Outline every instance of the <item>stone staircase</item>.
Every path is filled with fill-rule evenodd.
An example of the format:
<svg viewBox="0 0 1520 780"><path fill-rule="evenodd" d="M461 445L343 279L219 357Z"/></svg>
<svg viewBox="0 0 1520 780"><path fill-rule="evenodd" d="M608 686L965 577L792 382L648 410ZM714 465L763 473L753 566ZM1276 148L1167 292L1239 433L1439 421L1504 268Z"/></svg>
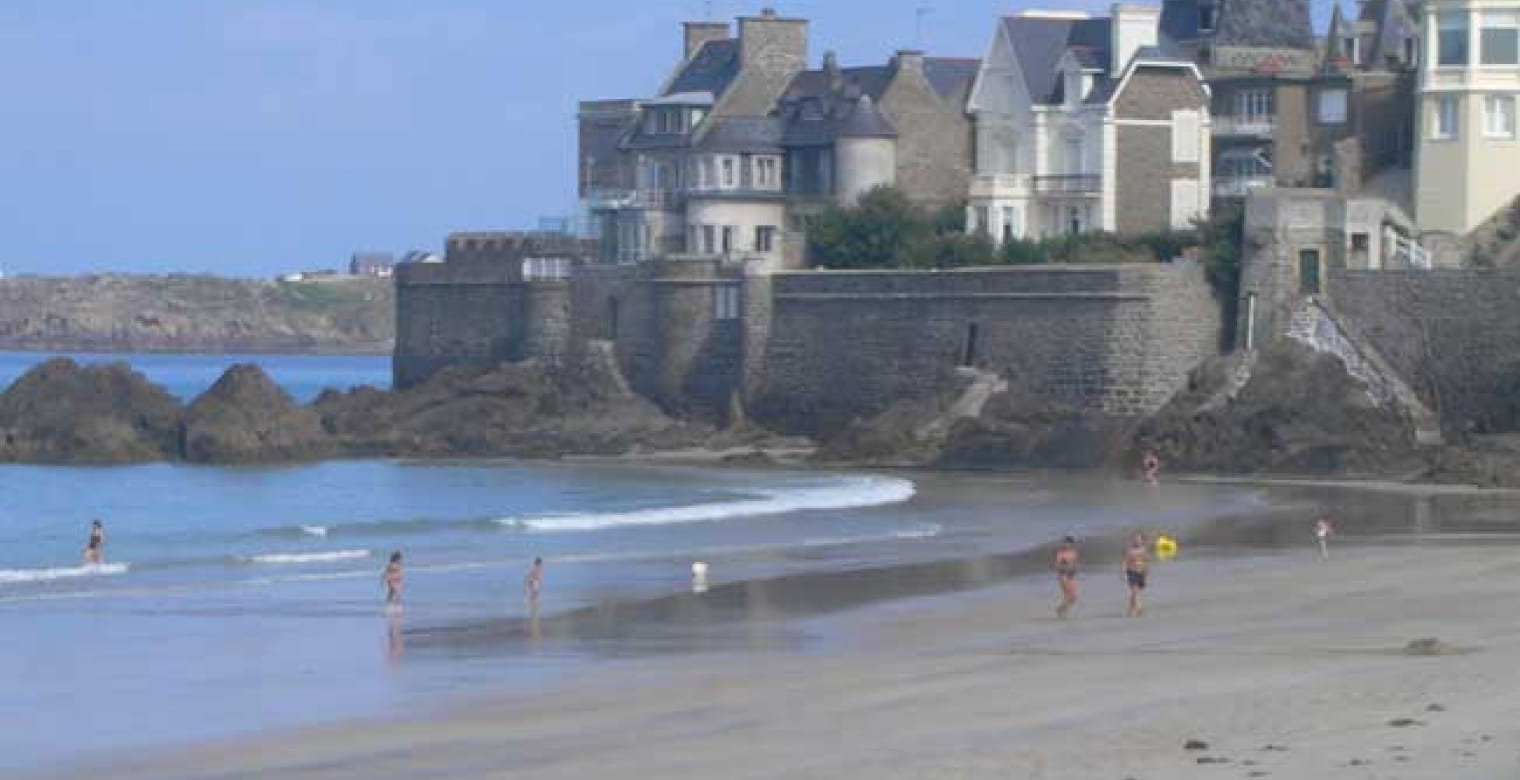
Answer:
<svg viewBox="0 0 1520 780"><path fill-rule="evenodd" d="M1008 383L1000 374L967 367L956 368L956 373L962 378L970 380L964 391L943 413L919 427L915 432L920 440L936 440L944 437L955 422L961 419L978 417L991 397L1008 389Z"/></svg>
<svg viewBox="0 0 1520 780"><path fill-rule="evenodd" d="M1392 406L1402 409L1411 419L1415 427L1415 437L1418 444L1435 446L1443 443L1439 419L1373 348L1363 343L1345 328L1325 304L1310 295L1295 309L1286 336L1318 352L1335 356L1343 362L1348 374L1363 384L1371 401L1378 406Z"/></svg>
<svg viewBox="0 0 1520 780"><path fill-rule="evenodd" d="M1241 351L1231 356L1232 363L1229 367L1225 384L1196 409L1194 414L1211 411L1223 407L1235 398L1249 381L1252 375L1257 359L1258 352L1254 349Z"/></svg>

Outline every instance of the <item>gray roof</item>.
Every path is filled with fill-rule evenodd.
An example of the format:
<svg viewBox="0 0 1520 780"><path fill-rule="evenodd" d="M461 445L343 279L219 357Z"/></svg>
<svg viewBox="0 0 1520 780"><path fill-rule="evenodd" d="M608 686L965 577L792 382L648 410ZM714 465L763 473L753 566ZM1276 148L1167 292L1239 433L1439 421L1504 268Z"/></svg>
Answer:
<svg viewBox="0 0 1520 780"><path fill-rule="evenodd" d="M840 137L896 137L897 130L883 114L869 95L862 95L844 114L835 127L835 134Z"/></svg>
<svg viewBox="0 0 1520 780"><path fill-rule="evenodd" d="M925 76L941 96L948 98L958 98L968 93L980 69L981 60L977 58L950 58L928 57L924 61Z"/></svg>
<svg viewBox="0 0 1520 780"><path fill-rule="evenodd" d="M739 52L739 41L735 39L709 40L682 66L664 92L665 96L683 93L704 92L720 97L740 71Z"/></svg>
<svg viewBox="0 0 1520 780"><path fill-rule="evenodd" d="M1316 45L1310 14L1309 0L1224 0L1217 29L1211 39L1216 46L1236 47L1314 50Z"/></svg>
<svg viewBox="0 0 1520 780"><path fill-rule="evenodd" d="M1029 95L1037 103L1059 102L1063 81L1057 66L1068 49L1085 49L1090 51L1090 60L1101 70L1108 71L1110 56L1110 18L1070 19L1031 17L1008 17L1003 20L1004 29L1014 49L1014 54L1024 78Z"/></svg>
<svg viewBox="0 0 1520 780"><path fill-rule="evenodd" d="M1205 36L1199 29L1199 0L1164 0L1159 25L1161 39L1175 43L1196 40Z"/></svg>
<svg viewBox="0 0 1520 780"><path fill-rule="evenodd" d="M710 117L704 125L700 137L694 141L693 146L704 151L736 153L753 152L779 152L782 142L782 125L779 119L772 117Z"/></svg>

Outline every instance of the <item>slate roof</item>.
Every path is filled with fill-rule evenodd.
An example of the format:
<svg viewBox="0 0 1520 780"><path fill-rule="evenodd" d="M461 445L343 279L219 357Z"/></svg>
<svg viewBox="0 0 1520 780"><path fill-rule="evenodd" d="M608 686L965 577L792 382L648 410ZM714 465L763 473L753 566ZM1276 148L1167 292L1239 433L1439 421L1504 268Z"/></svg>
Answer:
<svg viewBox="0 0 1520 780"><path fill-rule="evenodd" d="M1011 43L1029 95L1037 104L1059 102L1062 80L1057 66L1068 49L1089 49L1095 66L1104 71L1109 69L1110 19L1058 19L1034 17L1007 17L1003 21L1005 31Z"/></svg>
<svg viewBox="0 0 1520 780"><path fill-rule="evenodd" d="M662 94L664 96L695 92L705 92L720 98L740 71L739 52L739 41L735 39L709 40L681 68Z"/></svg>
<svg viewBox="0 0 1520 780"><path fill-rule="evenodd" d="M750 152L779 152L782 141L782 122L775 117L711 117L703 126L700 135L693 143L693 147L707 152L741 153Z"/></svg>
<svg viewBox="0 0 1520 780"><path fill-rule="evenodd" d="M1381 64L1389 57L1402 58L1404 39L1412 37L1418 39L1421 32L1417 15L1404 0L1372 0L1363 9L1364 15L1376 9L1379 15L1377 19L1377 34L1374 40L1373 51L1369 52L1366 61L1370 63Z"/></svg>
<svg viewBox="0 0 1520 780"><path fill-rule="evenodd" d="M924 61L925 76L938 93L947 98L958 98L968 92L980 69L981 60L977 58L955 58L929 57Z"/></svg>
<svg viewBox="0 0 1520 780"><path fill-rule="evenodd" d="M1310 13L1309 0L1224 0L1219 16L1217 28L1211 39L1215 46L1313 50L1317 49Z"/></svg>
<svg viewBox="0 0 1520 780"><path fill-rule="evenodd" d="M1162 40L1175 43L1196 40L1205 36L1198 27L1200 0L1165 0L1162 5L1159 27L1160 36Z"/></svg>

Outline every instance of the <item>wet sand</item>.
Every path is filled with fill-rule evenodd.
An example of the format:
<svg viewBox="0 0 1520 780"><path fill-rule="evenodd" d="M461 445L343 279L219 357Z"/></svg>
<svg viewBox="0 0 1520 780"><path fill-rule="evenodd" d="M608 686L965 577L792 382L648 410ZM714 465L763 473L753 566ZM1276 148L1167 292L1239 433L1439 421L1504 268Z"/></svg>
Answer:
<svg viewBox="0 0 1520 780"><path fill-rule="evenodd" d="M1053 620L1055 586L1044 577L1020 577L971 591L922 596L803 620L827 621L847 639L821 652L770 646L702 654L658 654L604 664L591 674L541 692L498 695L398 722L341 725L109 765L116 778L706 777L935 778L1372 778L1509 780L1520 775L1520 597L1520 545L1443 543L1342 547L1325 563L1308 546L1235 555L1196 553L1157 567L1144 619L1122 618L1124 591L1115 564L1088 565L1074 620ZM1422 637L1438 637L1452 653L1411 656L1402 649ZM1190 738L1207 742L1206 750L1184 750Z"/></svg>

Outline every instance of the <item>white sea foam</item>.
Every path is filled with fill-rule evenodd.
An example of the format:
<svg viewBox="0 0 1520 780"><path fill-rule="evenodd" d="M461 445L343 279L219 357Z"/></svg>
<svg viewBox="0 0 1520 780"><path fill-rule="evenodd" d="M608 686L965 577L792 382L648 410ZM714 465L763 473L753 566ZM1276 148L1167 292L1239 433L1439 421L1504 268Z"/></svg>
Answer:
<svg viewBox="0 0 1520 780"><path fill-rule="evenodd" d="M94 564L71 567L62 567L31 569L0 569L0 583L14 583L35 582L86 577L118 575L128 572L130 564L126 563L109 563L105 564Z"/></svg>
<svg viewBox="0 0 1520 780"><path fill-rule="evenodd" d="M243 562L256 564L277 565L291 565L360 559L369 557L372 553L367 549L346 550L303 553L275 553L259 554L238 558Z"/></svg>
<svg viewBox="0 0 1520 780"><path fill-rule="evenodd" d="M500 519L499 524L541 531L582 531L628 526L658 525L726 520L735 518L774 515L798 511L860 508L898 503L909 500L915 493L915 485L909 480L886 477L850 477L820 485L761 491L753 498L680 506L653 508L620 512L573 514Z"/></svg>
<svg viewBox="0 0 1520 780"><path fill-rule="evenodd" d="M316 525L300 525L299 528L302 534L317 537L327 537L329 530L326 526Z"/></svg>

